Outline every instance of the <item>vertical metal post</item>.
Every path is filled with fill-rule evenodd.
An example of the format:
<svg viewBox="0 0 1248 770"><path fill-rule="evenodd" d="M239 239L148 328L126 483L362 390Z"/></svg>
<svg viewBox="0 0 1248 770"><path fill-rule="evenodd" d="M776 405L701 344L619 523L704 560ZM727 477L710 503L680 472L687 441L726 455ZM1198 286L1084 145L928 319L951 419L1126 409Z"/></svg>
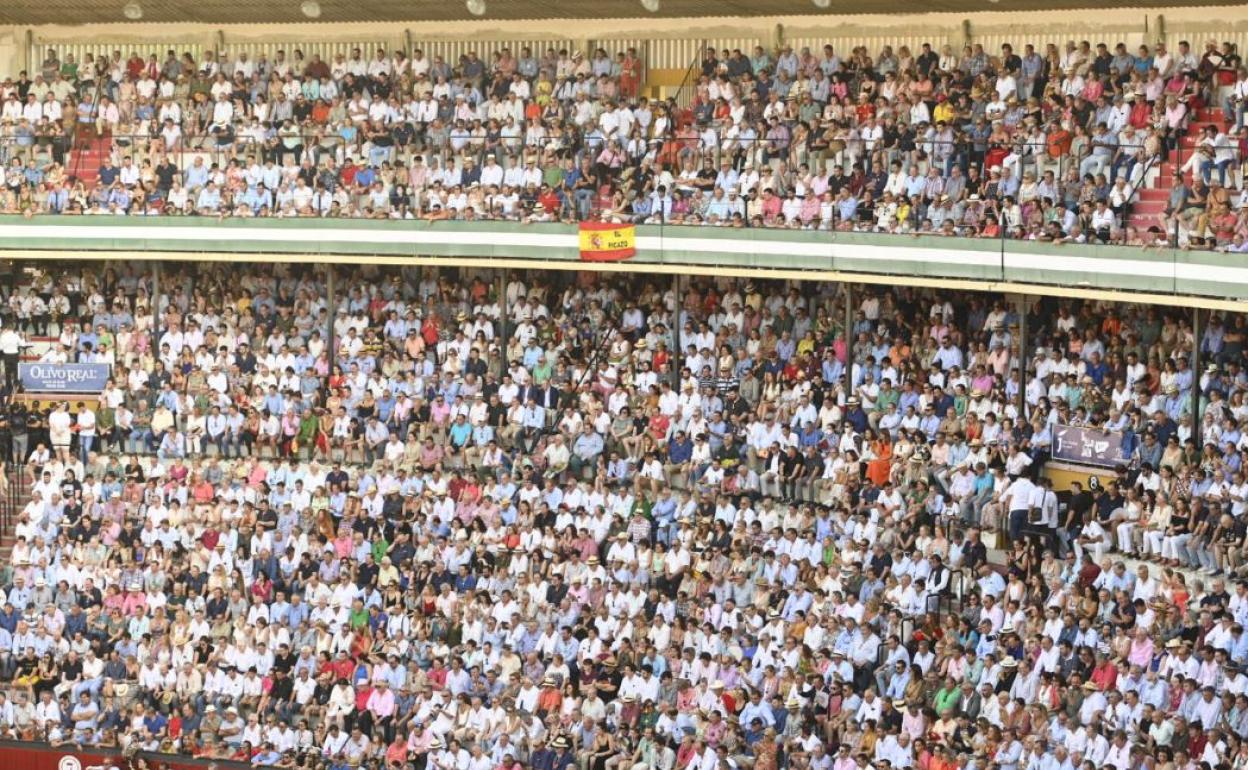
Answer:
<svg viewBox="0 0 1248 770"><path fill-rule="evenodd" d="M497 333L498 357L498 375L500 382L507 369L508 317L508 300L506 294L509 281L509 271L506 267L498 271L497 292L497 299L499 307L499 317Z"/></svg>
<svg viewBox="0 0 1248 770"><path fill-rule="evenodd" d="M673 278L673 290L675 310L672 333L673 343L672 359L670 376L674 388L679 389L681 364L683 357L682 335L683 329L683 303L681 293L681 273L674 273Z"/></svg>
<svg viewBox="0 0 1248 770"><path fill-rule="evenodd" d="M844 317L844 329L846 354L845 369L847 380L852 386L852 370L854 354L853 349L856 336L853 331L854 321L853 284L847 282L843 284L845 296Z"/></svg>
<svg viewBox="0 0 1248 770"><path fill-rule="evenodd" d="M1025 394L1027 382L1027 369L1028 331L1027 318L1028 312L1026 296L1020 294L1017 303L1017 312L1019 319L1019 338L1018 342L1019 358L1019 387L1017 396L1018 422L1026 421L1026 401Z"/></svg>
<svg viewBox="0 0 1248 770"><path fill-rule="evenodd" d="M161 295L161 262L157 260L153 262L152 277L152 295L151 299L154 335L153 346L159 356L163 317L162 316L160 299Z"/></svg>
<svg viewBox="0 0 1248 770"><path fill-rule="evenodd" d="M1201 386L1200 382L1202 369L1201 356L1202 331L1200 323L1200 308L1192 308L1192 322L1194 343L1189 364L1193 377L1193 381L1191 401L1191 412L1193 427L1193 438L1198 449L1203 448L1202 437L1202 422L1200 410Z"/></svg>
<svg viewBox="0 0 1248 770"><path fill-rule="evenodd" d="M335 279L335 268L332 264L327 266L326 288L328 301L328 322L326 332L327 336L328 362L331 372L335 365L336 357L335 325L337 309Z"/></svg>
<svg viewBox="0 0 1248 770"><path fill-rule="evenodd" d="M1176 142L1175 150L1176 154L1174 165L1174 179L1171 184L1182 185L1183 149L1182 141L1180 137ZM1179 249L1180 231L1180 217L1175 213L1174 220L1174 225L1172 234L1173 238L1172 248ZM1187 205L1186 200L1183 205Z"/></svg>

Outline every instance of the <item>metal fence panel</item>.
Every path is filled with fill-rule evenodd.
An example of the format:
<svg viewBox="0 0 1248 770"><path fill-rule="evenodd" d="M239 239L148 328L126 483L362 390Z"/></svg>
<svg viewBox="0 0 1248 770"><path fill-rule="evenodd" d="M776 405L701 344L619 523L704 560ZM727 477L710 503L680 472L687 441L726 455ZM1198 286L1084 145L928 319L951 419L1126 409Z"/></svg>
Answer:
<svg viewBox="0 0 1248 770"><path fill-rule="evenodd" d="M489 40L479 40L458 38L446 39L417 39L413 43L414 48L422 50L426 58L431 60L439 56L446 62L454 66L463 55L473 52L483 61L490 62L492 54L504 48L508 48L514 56L518 57L524 48L529 48L533 56L540 59L549 49L559 50L566 49L570 54L580 49L582 43L574 40L557 38L525 39L510 38Z"/></svg>
<svg viewBox="0 0 1248 770"><path fill-rule="evenodd" d="M800 52L804 48L809 48L812 54L819 58L825 45L832 45L835 54L843 58L849 55L855 47L865 46L868 54L874 58L878 56L884 46L891 46L895 53L902 46L907 46L914 57L921 52L922 43L929 43L935 52L940 52L941 46L951 41L946 34L912 34L910 35L868 35L805 36L785 37L784 43L791 46L795 52Z"/></svg>
<svg viewBox="0 0 1248 770"><path fill-rule="evenodd" d="M128 59L132 53L137 53L146 60L151 54L156 54L159 62L164 62L167 51L174 50L179 58L188 52L198 63L205 48L201 43L169 42L120 43L112 42L44 42L36 39L31 45L30 58L32 70L37 71L49 52L54 51L61 62L65 62L68 55L72 55L80 67L89 53L96 59L102 56L109 59L114 51L121 51L123 60Z"/></svg>
<svg viewBox="0 0 1248 770"><path fill-rule="evenodd" d="M225 43L221 48L221 52L229 56L230 60L236 60L239 53L246 53L251 60L257 60L262 53L272 62L278 50L285 50L287 61L294 60L296 51L302 52L305 63L310 60L313 54L319 55L323 61L333 61L335 56L340 53L349 58L353 49L359 48L364 58L371 61L377 48L381 47L389 52L393 46L386 41L380 40L277 42L249 42Z"/></svg>

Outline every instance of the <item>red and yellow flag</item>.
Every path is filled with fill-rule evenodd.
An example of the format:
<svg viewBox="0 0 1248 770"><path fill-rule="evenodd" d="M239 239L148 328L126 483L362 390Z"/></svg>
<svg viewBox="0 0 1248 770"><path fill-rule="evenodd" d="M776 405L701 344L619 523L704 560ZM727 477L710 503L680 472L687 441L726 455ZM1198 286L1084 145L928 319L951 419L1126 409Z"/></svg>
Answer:
<svg viewBox="0 0 1248 770"><path fill-rule="evenodd" d="M579 226L580 256L583 261L618 261L630 258L636 254L635 226L631 224L624 225L596 222L581 222Z"/></svg>

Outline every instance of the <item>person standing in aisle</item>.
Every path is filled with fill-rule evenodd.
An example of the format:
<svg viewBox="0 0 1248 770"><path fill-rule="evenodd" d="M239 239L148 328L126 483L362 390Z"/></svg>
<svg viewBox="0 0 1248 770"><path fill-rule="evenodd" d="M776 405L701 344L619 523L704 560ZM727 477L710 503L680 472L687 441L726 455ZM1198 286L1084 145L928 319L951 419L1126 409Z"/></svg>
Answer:
<svg viewBox="0 0 1248 770"><path fill-rule="evenodd" d="M7 391L12 392L15 388L17 381L18 365L20 358L20 354L24 341L20 333L16 327L6 327L0 330L0 360L4 367L4 380Z"/></svg>

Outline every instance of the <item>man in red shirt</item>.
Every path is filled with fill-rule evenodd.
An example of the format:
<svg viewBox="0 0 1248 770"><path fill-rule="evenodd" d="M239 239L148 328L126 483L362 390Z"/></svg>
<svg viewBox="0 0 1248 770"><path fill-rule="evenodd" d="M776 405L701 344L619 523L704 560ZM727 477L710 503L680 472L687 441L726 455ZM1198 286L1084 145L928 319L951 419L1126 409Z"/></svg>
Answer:
<svg viewBox="0 0 1248 770"><path fill-rule="evenodd" d="M355 668L355 664L348 656L345 650L339 652L338 657L330 665L330 670L335 680L342 679L350 680Z"/></svg>
<svg viewBox="0 0 1248 770"><path fill-rule="evenodd" d="M547 213L551 216L552 220L559 220L562 207L562 203L558 195L554 190L544 184L542 190L538 197L538 203L542 205Z"/></svg>

